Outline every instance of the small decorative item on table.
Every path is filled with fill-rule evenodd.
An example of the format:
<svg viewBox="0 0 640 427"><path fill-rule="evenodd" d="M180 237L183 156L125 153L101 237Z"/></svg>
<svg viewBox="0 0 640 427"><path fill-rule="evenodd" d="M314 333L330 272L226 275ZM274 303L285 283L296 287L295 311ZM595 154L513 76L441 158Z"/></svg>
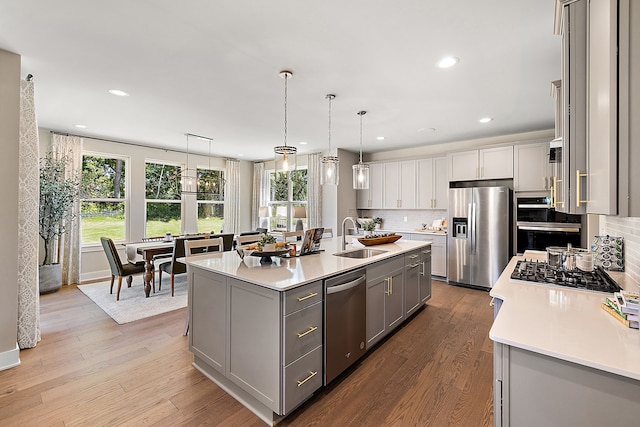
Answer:
<svg viewBox="0 0 640 427"><path fill-rule="evenodd" d="M267 234L262 236L260 241L253 245L250 245L247 249L251 251L250 256L257 256L261 257L260 262L263 263L271 263L272 261L271 257L283 255L289 251L287 242L276 242L275 237Z"/></svg>

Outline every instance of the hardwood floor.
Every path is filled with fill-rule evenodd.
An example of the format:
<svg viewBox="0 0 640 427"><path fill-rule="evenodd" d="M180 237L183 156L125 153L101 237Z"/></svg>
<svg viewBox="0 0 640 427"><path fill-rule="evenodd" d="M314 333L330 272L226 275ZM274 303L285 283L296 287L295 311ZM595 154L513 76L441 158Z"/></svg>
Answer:
<svg viewBox="0 0 640 427"><path fill-rule="evenodd" d="M42 340L35 349L21 351L21 366L0 372L0 426L137 426L141 425L174 426L210 425L225 426L265 426L262 421L192 367L187 338L182 335L185 313L184 309L123 325L117 324L75 287L71 286L41 298L41 318ZM434 280L433 296L428 305L391 337L380 343L375 350L282 422L284 426L488 426L493 424L492 391L492 343L488 336L493 317L488 293L449 285Z"/></svg>

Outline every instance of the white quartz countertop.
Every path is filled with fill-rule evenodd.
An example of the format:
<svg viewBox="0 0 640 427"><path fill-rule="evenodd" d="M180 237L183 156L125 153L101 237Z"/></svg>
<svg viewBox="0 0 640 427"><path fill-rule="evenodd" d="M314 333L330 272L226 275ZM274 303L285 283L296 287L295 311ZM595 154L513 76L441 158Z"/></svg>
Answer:
<svg viewBox="0 0 640 427"><path fill-rule="evenodd" d="M374 233L377 232L385 233L392 232L400 233L404 234L409 233L415 234L434 235L447 235L447 231L438 230L416 229L383 229L381 230L375 230Z"/></svg>
<svg viewBox="0 0 640 427"><path fill-rule="evenodd" d="M640 381L640 331L626 327L599 306L608 294L568 288L559 286L512 280L510 276L518 260L525 257L513 257L490 292L491 296L501 299L503 303L490 331L490 338L494 341L586 366L635 379ZM623 275L611 274L625 290L638 292L637 284ZM543 252L534 255L529 252L525 254L527 259L542 257Z"/></svg>
<svg viewBox="0 0 640 427"><path fill-rule="evenodd" d="M414 241L402 238L394 243L371 246L368 248L384 250L386 253L363 259L357 259L335 256L334 253L341 252L341 238L322 239L321 246L322 252L301 257L287 258L272 257L272 264L260 264L260 257L245 256L243 261L235 251L217 253L207 257L200 257L188 262L188 264L268 288L280 291L286 290L390 258L431 244L429 241ZM352 244L347 245L347 251L365 247L354 239Z"/></svg>

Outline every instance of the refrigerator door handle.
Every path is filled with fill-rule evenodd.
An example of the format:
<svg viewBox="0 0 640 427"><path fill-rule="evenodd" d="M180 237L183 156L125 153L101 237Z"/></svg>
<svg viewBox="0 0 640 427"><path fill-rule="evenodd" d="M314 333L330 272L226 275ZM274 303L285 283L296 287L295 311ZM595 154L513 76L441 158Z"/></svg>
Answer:
<svg viewBox="0 0 640 427"><path fill-rule="evenodd" d="M471 207L471 213L470 217L471 227L471 253L475 255L477 253L476 226L476 204L472 202Z"/></svg>

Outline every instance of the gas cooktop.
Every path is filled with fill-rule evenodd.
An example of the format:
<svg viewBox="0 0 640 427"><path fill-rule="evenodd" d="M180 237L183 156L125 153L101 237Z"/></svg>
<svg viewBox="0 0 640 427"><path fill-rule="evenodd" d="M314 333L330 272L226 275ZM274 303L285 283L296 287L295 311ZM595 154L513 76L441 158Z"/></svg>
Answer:
<svg viewBox="0 0 640 427"><path fill-rule="evenodd" d="M609 293L617 292L621 290L617 283L600 267L596 266L592 272L587 272L579 270L567 271L551 267L546 262L538 261L519 260L514 270L511 275L511 279L550 284Z"/></svg>

